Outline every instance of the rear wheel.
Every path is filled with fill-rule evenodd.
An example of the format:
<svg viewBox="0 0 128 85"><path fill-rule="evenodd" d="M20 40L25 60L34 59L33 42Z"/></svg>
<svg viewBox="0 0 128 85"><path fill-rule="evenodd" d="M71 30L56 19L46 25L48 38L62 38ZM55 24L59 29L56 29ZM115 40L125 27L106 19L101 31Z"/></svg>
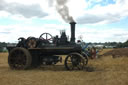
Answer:
<svg viewBox="0 0 128 85"><path fill-rule="evenodd" d="M81 54L77 53L72 53L68 55L65 59L65 66L67 70L82 70L83 69L85 65L85 61L83 56Z"/></svg>
<svg viewBox="0 0 128 85"><path fill-rule="evenodd" d="M26 69L30 68L32 60L32 58L28 50L24 48L17 47L17 48L12 49L10 53L9 54L8 59L8 63L11 69Z"/></svg>

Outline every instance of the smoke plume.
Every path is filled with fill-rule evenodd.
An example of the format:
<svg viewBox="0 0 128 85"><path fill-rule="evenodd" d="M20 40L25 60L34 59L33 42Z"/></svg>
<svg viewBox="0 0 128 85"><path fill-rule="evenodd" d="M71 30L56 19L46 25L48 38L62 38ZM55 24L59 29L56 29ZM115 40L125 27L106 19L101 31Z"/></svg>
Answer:
<svg viewBox="0 0 128 85"><path fill-rule="evenodd" d="M58 12L64 20L65 21L69 23L69 22L73 22L74 21L72 17L72 16L69 15L69 10L67 6L66 7L67 0L56 0L56 8Z"/></svg>
<svg viewBox="0 0 128 85"><path fill-rule="evenodd" d="M49 6L53 6L53 3L57 4L56 5L57 12L60 14L64 21L70 23L68 22L73 22L74 21L72 17L72 16L69 15L69 10L67 6L66 5L68 1L69 0L48 0Z"/></svg>

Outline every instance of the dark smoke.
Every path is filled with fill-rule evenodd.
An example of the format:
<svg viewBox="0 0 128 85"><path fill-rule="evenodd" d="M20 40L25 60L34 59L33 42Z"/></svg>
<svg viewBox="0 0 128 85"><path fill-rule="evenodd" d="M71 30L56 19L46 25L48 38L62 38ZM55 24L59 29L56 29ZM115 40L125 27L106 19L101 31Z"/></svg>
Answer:
<svg viewBox="0 0 128 85"><path fill-rule="evenodd" d="M54 1L56 3L56 7L57 11L61 16L64 20L64 21L70 23L68 22L73 22L74 21L72 17L72 16L69 15L69 10L67 6L66 5L66 4L68 0L48 0L50 6L53 6Z"/></svg>
<svg viewBox="0 0 128 85"><path fill-rule="evenodd" d="M56 8L58 12L65 21L69 23L69 22L73 22L74 21L72 17L72 16L69 15L69 10L67 6L66 7L67 0L56 0Z"/></svg>

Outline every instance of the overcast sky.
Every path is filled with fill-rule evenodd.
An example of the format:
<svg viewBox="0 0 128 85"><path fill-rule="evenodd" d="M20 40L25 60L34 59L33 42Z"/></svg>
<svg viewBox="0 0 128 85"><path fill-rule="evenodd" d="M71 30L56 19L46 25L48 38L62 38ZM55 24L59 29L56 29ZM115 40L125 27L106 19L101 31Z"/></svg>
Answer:
<svg viewBox="0 0 128 85"><path fill-rule="evenodd" d="M60 35L60 30L66 30L67 35L70 37L70 27L69 22L74 20L77 24L76 25L76 39L79 39L79 36L83 36L82 37L85 42L114 42L112 41L121 42L125 42L128 38L128 0L0 0L0 42L17 42L19 37L24 37L26 38L30 36L34 36L34 37L38 38L42 33L47 32L51 33L53 36L58 35Z"/></svg>

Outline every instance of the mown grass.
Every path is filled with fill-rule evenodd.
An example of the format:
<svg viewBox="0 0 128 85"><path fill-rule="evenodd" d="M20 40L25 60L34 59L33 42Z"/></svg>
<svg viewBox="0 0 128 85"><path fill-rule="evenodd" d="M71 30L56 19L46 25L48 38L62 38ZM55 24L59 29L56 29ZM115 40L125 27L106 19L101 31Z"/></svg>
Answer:
<svg viewBox="0 0 128 85"><path fill-rule="evenodd" d="M102 57L98 59L90 60L89 61L88 65L84 70L80 71L69 71L65 70L64 66L61 64L53 66L49 66L45 67L42 66L38 68L29 70L11 70L8 65L7 60L8 53L1 53L0 56L0 85L128 85L128 59L127 57L113 58L110 56Z"/></svg>

